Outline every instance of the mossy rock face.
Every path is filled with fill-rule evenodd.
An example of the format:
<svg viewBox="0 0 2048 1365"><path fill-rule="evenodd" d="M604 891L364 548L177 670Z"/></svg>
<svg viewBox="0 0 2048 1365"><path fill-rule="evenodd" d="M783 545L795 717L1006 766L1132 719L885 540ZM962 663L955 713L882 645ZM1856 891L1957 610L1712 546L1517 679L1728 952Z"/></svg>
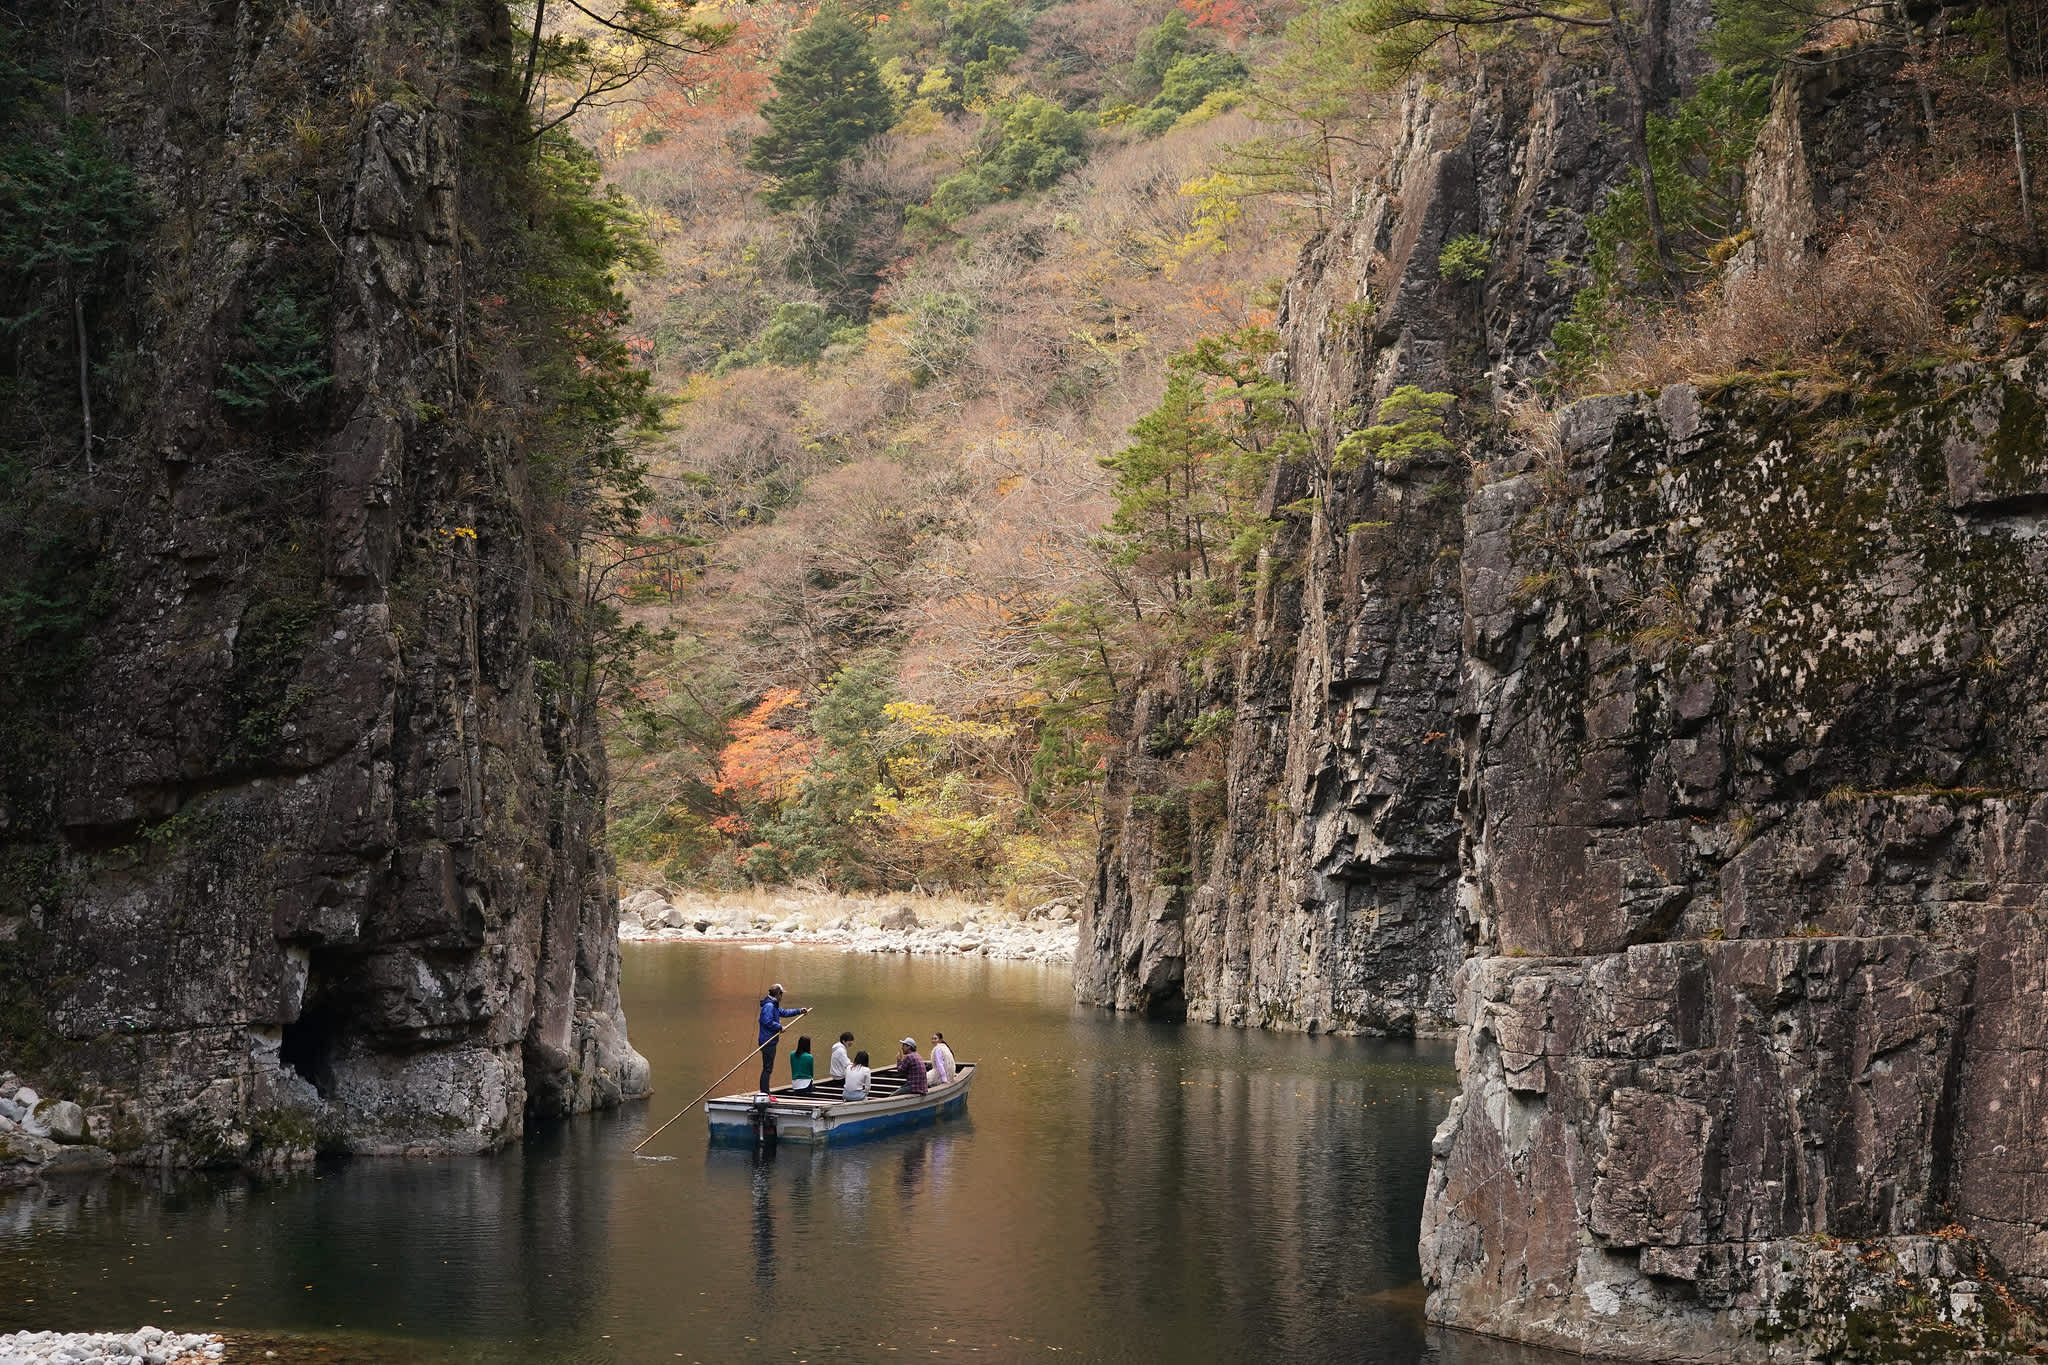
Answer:
<svg viewBox="0 0 2048 1365"><path fill-rule="evenodd" d="M67 1071L100 1090L91 1110L135 1158L199 1164L384 1145L388 1129L418 1130L423 1151L479 1150L519 1136L526 1038L564 1113L619 1100L593 1077L645 1074L618 1018L611 869L600 856L604 754L585 696L593 640L556 537L568 500L615 487L631 455L614 441L636 382L554 384L593 353L581 302L611 295L592 160L535 139L493 84L514 59L507 28L443 23L442 7L403 6L373 23L300 23L275 5L249 6L240 23L191 25L175 70L121 43L120 6L85 0L68 35L30 24L13 54L22 70L73 70L74 82L7 90L11 131L46 114L54 137L96 122L150 204L121 287L85 298L95 440L73 429L79 370L67 325L57 368L0 382L0 725L0 1061L43 1083ZM477 331L478 298L522 317L511 332ZM568 680L541 699L529 683L542 655Z"/></svg>
<svg viewBox="0 0 2048 1365"><path fill-rule="evenodd" d="M1759 1342L1797 1349L1806 1360L1937 1365L2036 1358L2048 1351L2048 1325L1980 1244L1954 1228L1931 1235L1857 1242L1823 1236L1798 1239L1780 1251L1773 1286L1752 1334Z"/></svg>
<svg viewBox="0 0 2048 1365"><path fill-rule="evenodd" d="M2033 1306L2048 1295L2048 1257L2025 1181L2048 1164L2048 1142L2019 1097L2039 1087L2032 1060L2048 1042L2048 705L2048 520L2035 415L2048 408L2048 360L2033 353L1867 379L1775 375L1589 401L1564 414L1562 455L1474 491L1464 558L1467 911L1478 954L1466 963L1464 1100L1439 1140L1422 1257L1437 1313L1454 1324L1647 1358L1939 1361L2016 1359L2043 1344ZM1513 1209L1512 1239L1484 1225L1473 1209Z"/></svg>
<svg viewBox="0 0 2048 1365"><path fill-rule="evenodd" d="M289 719L298 708L317 699L317 692L297 682L310 635L325 606L317 595L306 593L255 602L244 612L235 644L235 664L226 688L233 732L223 757L231 765L252 765L273 758L281 747Z"/></svg>
<svg viewBox="0 0 2048 1365"><path fill-rule="evenodd" d="M1890 376L1865 388L1772 375L1706 392L1680 385L1653 397L1598 399L1567 413L1568 463L1542 479L1530 474L1481 489L1466 564L1472 645L1515 689L1476 741L1477 783L1496 790L1494 848L1521 904L1554 906L1558 919L1509 925L1501 943L1538 952L1608 951L1650 938L1801 930L1798 919L1718 916L1724 906L1685 887L1718 886L1721 868L1790 819L1823 863L1842 863L1871 822L1980 825L1996 802L2021 802L2048 782L2030 687L2045 651L2040 514L2008 479L1992 497L1974 470L1998 464L2006 414L2037 410L2048 389L2048 361L2030 355L2003 363ZM1831 912L1832 893L1812 901L1819 923L1870 932L1925 924L1903 911ZM1541 852L1558 810L1593 839L1591 860ZM1915 816L1898 802L1942 807Z"/></svg>

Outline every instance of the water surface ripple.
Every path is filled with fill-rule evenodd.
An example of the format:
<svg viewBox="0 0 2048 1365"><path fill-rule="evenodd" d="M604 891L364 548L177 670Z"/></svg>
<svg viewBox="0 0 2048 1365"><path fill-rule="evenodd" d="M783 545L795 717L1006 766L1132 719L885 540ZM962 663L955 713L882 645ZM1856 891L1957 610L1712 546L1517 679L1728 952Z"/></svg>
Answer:
<svg viewBox="0 0 2048 1365"><path fill-rule="evenodd" d="M1374 1042L1147 1023L1074 1006L1065 968L953 958L875 957L804 948L624 944L624 995L634 1041L654 1065L659 1096L626 1112L548 1125L515 1150L483 1159L348 1162L261 1181L237 1174L104 1178L11 1196L0 1204L0 1329L162 1326L308 1335L307 1356L325 1361L802 1361L886 1359L1159 1361L1262 1360L1507 1365L1536 1355L1422 1327L1415 1244L1430 1138L1454 1091L1450 1044ZM965 1118L837 1151L709 1149L701 1113L676 1123L638 1160L627 1149L752 1046L754 1005L771 979L787 983L821 1059L842 1027L880 1058L898 1038L944 1028L960 1057L983 1064Z"/></svg>

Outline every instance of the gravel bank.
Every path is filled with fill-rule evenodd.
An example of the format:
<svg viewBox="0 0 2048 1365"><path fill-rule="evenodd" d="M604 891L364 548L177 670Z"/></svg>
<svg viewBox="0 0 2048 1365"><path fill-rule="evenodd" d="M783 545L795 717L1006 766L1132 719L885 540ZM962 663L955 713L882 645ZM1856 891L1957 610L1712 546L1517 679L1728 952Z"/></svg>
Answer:
<svg viewBox="0 0 2048 1365"><path fill-rule="evenodd" d="M211 1365L221 1359L225 1348L220 1336L169 1332L153 1327L145 1327L128 1334L102 1333L23 1332L0 1336L0 1365Z"/></svg>
<svg viewBox="0 0 2048 1365"><path fill-rule="evenodd" d="M876 900L802 893L745 899L646 890L637 891L621 900L620 938L629 941L759 941L813 944L860 952L982 956L991 958L1071 963L1078 934L1072 899L1051 900L1018 914L996 906L956 902L927 902L921 907L904 900Z"/></svg>

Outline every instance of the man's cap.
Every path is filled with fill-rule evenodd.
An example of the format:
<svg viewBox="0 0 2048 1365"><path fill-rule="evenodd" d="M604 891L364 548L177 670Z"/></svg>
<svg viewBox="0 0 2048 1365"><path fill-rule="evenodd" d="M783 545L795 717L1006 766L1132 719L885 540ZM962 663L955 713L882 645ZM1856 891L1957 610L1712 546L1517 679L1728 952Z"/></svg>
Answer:
<svg viewBox="0 0 2048 1365"><path fill-rule="evenodd" d="M916 1044L914 1038L906 1037L901 1040L903 1046L915 1048Z"/></svg>
<svg viewBox="0 0 2048 1365"><path fill-rule="evenodd" d="M785 992L782 983L774 983L769 989L769 993L773 995L779 995Z"/></svg>

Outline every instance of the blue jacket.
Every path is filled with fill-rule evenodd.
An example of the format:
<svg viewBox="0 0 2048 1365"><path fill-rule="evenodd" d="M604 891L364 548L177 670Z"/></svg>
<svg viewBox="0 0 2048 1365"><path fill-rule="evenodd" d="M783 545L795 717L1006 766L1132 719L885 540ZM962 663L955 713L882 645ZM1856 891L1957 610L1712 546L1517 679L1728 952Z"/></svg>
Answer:
<svg viewBox="0 0 2048 1365"><path fill-rule="evenodd" d="M782 1032L781 1020L798 1016L804 1012L800 1009L784 1009L779 1006L772 994L764 997L760 1008L757 1044L765 1043Z"/></svg>

